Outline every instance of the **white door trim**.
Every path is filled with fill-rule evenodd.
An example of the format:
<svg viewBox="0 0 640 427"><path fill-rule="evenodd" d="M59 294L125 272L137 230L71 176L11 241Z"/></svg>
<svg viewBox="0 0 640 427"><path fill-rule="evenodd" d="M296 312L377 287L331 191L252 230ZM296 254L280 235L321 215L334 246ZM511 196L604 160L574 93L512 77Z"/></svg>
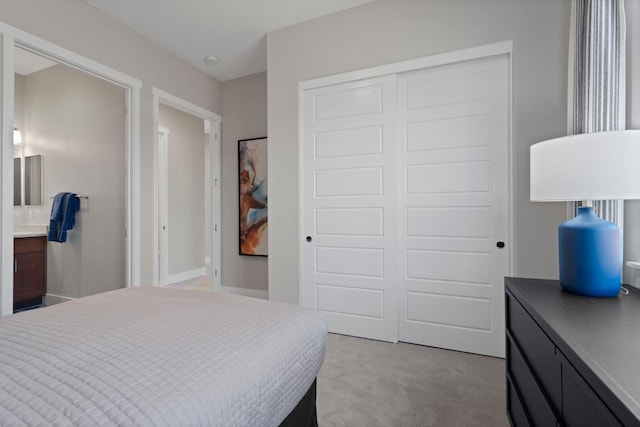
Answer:
<svg viewBox="0 0 640 427"><path fill-rule="evenodd" d="M168 219L168 139L170 134L170 130L159 126L158 151L158 207L159 211L158 216L159 221L158 228L159 239L158 237L157 255L159 266L158 272L159 276L159 284L164 285L168 285L168 233L166 226Z"/></svg>
<svg viewBox="0 0 640 427"><path fill-rule="evenodd" d="M125 100L127 112L126 123L126 156L127 168L126 193L126 287L140 286L140 101L141 81L130 76L4 23L0 21L0 33L3 37L2 118L2 157L0 178L3 197L0 200L0 270L2 271L0 279L0 315L5 316L13 313L13 234L13 204L11 195L13 191L13 152L12 136L14 117L14 49L18 46L121 87L126 90Z"/></svg>
<svg viewBox="0 0 640 427"><path fill-rule="evenodd" d="M358 80L377 77L390 74L395 74L452 63L493 56L503 54L511 54L513 50L513 42L509 40L480 46L457 50L415 59L409 60L331 75L299 82L299 91L301 91Z"/></svg>
<svg viewBox="0 0 640 427"><path fill-rule="evenodd" d="M152 90L153 96L154 156L154 236L153 247L157 250L159 243L158 233L159 227L158 191L159 183L159 155L158 151L159 137L159 108L160 104L168 106L210 122L210 131L209 135L210 141L210 184L212 193L210 210L212 218L210 223L213 227L210 252L211 256L211 283L213 290L220 291L221 285L221 231L220 224L221 214L220 167L221 163L220 159L221 153L220 138L221 116L153 86ZM160 284L158 257L155 253L153 258L154 284Z"/></svg>

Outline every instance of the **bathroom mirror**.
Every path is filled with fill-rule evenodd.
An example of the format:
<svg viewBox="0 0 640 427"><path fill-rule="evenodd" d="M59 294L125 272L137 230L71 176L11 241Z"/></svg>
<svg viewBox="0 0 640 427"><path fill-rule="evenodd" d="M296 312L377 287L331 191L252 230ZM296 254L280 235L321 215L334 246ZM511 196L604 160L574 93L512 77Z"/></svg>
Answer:
<svg viewBox="0 0 640 427"><path fill-rule="evenodd" d="M42 155L24 156L24 165L21 157L14 157L14 206L27 205L35 206L36 205L42 205L43 173L43 164ZM24 184L24 193L22 190L22 184Z"/></svg>
<svg viewBox="0 0 640 427"><path fill-rule="evenodd" d="M42 170L42 155L33 155L24 157L24 205L42 205L42 189L43 185Z"/></svg>
<svg viewBox="0 0 640 427"><path fill-rule="evenodd" d="M14 160L14 206L20 206L22 203L21 179L21 157L15 157Z"/></svg>

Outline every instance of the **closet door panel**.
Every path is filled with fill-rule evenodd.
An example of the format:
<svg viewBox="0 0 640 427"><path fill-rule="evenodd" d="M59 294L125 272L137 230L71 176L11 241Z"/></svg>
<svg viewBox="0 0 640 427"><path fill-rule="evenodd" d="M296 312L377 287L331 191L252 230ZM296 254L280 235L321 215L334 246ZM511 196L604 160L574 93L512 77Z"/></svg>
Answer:
<svg viewBox="0 0 640 427"><path fill-rule="evenodd" d="M304 92L302 100L304 128L302 154L303 206L303 285L301 291L303 305L317 309L327 318L331 332L397 342L397 288L395 280L397 276L397 209L395 205L396 172L393 146L396 139L396 93L395 76L371 79L326 87Z"/></svg>
<svg viewBox="0 0 640 427"><path fill-rule="evenodd" d="M396 146L400 187L398 192L399 218L400 293L399 340L408 342L496 356L504 356L503 278L508 272L508 251L497 247L497 241L508 241L508 121L508 60L505 56L479 59L410 72L398 76L399 130L400 140Z"/></svg>

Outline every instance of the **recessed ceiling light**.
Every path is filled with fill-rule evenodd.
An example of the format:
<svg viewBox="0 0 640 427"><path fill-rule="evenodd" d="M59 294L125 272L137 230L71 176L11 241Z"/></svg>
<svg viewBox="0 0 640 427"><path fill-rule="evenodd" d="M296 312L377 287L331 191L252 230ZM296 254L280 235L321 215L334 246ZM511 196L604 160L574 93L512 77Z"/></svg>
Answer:
<svg viewBox="0 0 640 427"><path fill-rule="evenodd" d="M218 57L214 56L207 56L204 58L204 62L207 64L214 64L218 63L219 60Z"/></svg>

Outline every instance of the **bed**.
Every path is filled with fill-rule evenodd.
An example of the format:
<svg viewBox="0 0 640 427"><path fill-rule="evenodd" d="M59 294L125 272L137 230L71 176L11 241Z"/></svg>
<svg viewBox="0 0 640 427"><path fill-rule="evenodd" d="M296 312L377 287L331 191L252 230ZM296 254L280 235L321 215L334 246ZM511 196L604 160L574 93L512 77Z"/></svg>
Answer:
<svg viewBox="0 0 640 427"><path fill-rule="evenodd" d="M323 361L326 345L326 323L315 311L295 306L234 295L153 287L138 287L118 290L83 298L46 308L23 312L0 320L0 426L59 425L100 426L317 426L315 410L315 379Z"/></svg>

